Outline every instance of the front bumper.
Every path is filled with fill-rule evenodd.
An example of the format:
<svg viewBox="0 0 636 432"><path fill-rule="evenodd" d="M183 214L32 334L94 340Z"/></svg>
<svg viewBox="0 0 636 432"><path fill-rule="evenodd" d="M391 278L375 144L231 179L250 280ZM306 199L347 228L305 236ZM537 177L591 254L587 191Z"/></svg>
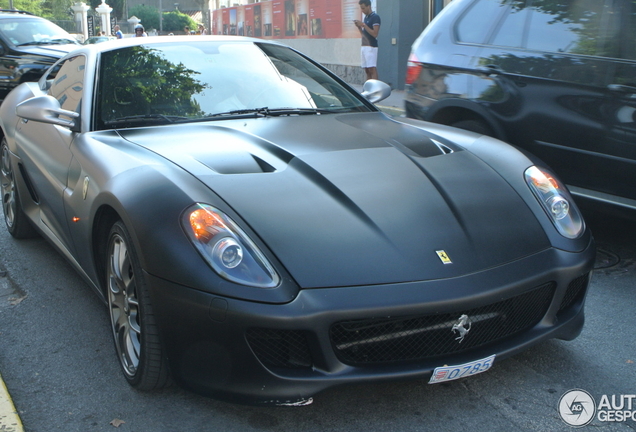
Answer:
<svg viewBox="0 0 636 432"><path fill-rule="evenodd" d="M353 382L428 378L436 366L457 365L496 354L496 362L544 340L555 338L570 340L578 336L584 323L583 307L595 256L595 249L591 241L583 252L573 253L552 249L485 271L457 278L386 285L302 290L294 300L286 304L266 304L221 297L185 287L148 275L155 309L174 378L182 385L196 392L236 402L284 405L302 403L328 387ZM476 322L460 346L451 325L464 313Z"/></svg>

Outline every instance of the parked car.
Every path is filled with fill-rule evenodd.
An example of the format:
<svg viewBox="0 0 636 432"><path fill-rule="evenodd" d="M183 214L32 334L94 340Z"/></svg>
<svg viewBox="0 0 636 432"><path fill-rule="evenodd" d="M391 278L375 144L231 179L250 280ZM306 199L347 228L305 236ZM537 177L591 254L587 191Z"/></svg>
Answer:
<svg viewBox="0 0 636 432"><path fill-rule="evenodd" d="M413 45L408 67L405 106L407 116L472 130L504 140L531 152L552 167L577 197L636 210L636 46L633 42L636 32L636 3L625 0L564 0L557 2L543 0L453 0L425 30Z"/></svg>
<svg viewBox="0 0 636 432"><path fill-rule="evenodd" d="M592 238L566 188L546 167L510 146L492 138L411 119L392 119L372 104L391 94L387 84L371 80L364 85L367 100L317 63L283 45L258 39L224 36L136 38L84 46L61 59L36 83L24 83L12 91L0 108L2 201L6 228L17 239L39 232L58 248L108 306L118 360L129 384L143 390L164 387L170 375L191 390L236 401L285 405L307 404L317 392L338 384L405 378L426 378L433 384L484 372L502 359L548 338L574 339L583 327L585 298L595 254Z"/></svg>
<svg viewBox="0 0 636 432"><path fill-rule="evenodd" d="M8 92L19 84L26 81L37 81L48 68L57 60L80 44L74 37L55 24L43 18L21 11L0 9L0 100L4 98Z"/></svg>

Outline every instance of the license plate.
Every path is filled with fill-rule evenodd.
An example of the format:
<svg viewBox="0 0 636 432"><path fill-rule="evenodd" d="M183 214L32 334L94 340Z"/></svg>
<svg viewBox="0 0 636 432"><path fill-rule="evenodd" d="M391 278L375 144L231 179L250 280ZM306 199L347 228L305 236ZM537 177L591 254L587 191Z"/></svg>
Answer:
<svg viewBox="0 0 636 432"><path fill-rule="evenodd" d="M436 367L428 383L431 384L449 381L481 373L487 371L492 365L496 356L492 354L492 356L482 359L460 365Z"/></svg>

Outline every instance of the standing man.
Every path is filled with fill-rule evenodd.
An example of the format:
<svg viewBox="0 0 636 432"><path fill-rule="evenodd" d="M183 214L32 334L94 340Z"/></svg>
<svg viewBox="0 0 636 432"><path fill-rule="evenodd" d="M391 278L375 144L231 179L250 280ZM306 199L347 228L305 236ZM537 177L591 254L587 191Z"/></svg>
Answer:
<svg viewBox="0 0 636 432"><path fill-rule="evenodd" d="M119 25L115 25L114 28L114 33L117 39L121 39L123 38L123 34L120 29L120 27Z"/></svg>
<svg viewBox="0 0 636 432"><path fill-rule="evenodd" d="M357 26L361 33L362 38L361 55L361 65L364 69L366 74L366 79L378 79L377 68L378 43L377 39L380 29L381 20L378 14L372 11L370 0L360 0L359 3L361 11L365 16L364 21L354 20L354 24Z"/></svg>

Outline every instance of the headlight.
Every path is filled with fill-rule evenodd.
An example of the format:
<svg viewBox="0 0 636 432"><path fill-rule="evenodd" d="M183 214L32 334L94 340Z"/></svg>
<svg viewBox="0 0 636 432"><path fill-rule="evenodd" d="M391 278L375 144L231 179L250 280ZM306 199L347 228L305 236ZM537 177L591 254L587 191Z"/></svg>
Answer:
<svg viewBox="0 0 636 432"><path fill-rule="evenodd" d="M584 226L583 220L571 197L561 182L552 174L548 171L532 166L525 171L525 178L527 183L541 204L560 234L571 239L578 237L583 232Z"/></svg>
<svg viewBox="0 0 636 432"><path fill-rule="evenodd" d="M226 215L212 206L204 204L197 204L188 209L182 217L182 224L189 238L210 266L221 276L231 281L245 285L264 288L276 287L281 279L262 253L243 231Z"/></svg>

